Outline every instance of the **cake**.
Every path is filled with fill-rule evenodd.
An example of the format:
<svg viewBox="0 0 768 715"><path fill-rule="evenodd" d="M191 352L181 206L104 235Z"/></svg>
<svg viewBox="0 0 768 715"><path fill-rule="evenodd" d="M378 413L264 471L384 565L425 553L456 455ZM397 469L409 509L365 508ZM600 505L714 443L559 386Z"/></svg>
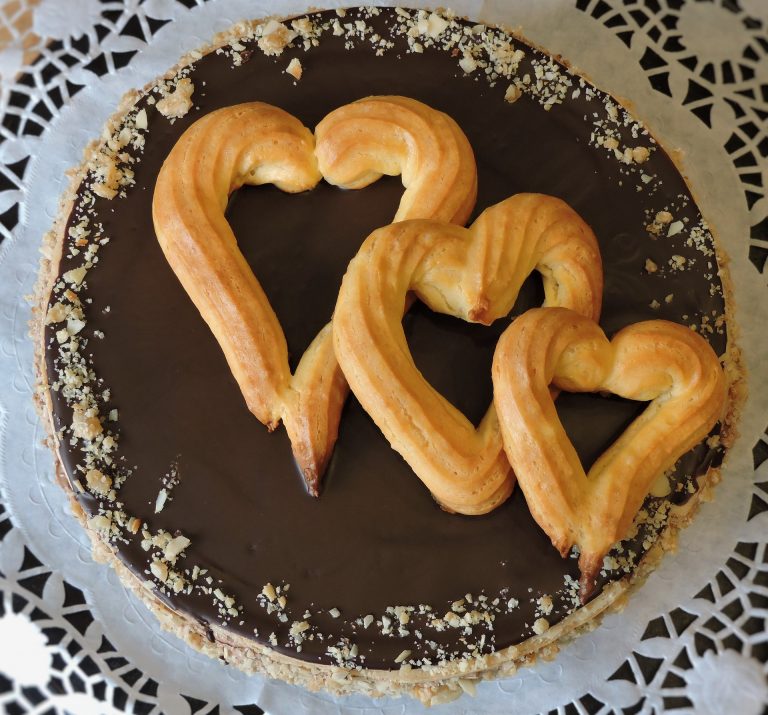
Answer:
<svg viewBox="0 0 768 715"><path fill-rule="evenodd" d="M408 694L432 705L472 691L479 679L512 675L518 667L555 654L559 642L595 625L657 562L713 483L732 433L731 414L654 485L627 538L606 556L587 597L580 589L576 550L563 559L533 518L519 487L499 508L477 517L444 512L352 395L343 407L336 444L314 497L307 492L284 429L269 431L250 412L220 347L166 260L155 235L151 206L160 168L186 129L209 112L249 102L267 102L313 128L332 111L373 94L406 97L444 113L463 130L475 154L478 176L475 214L516 194L537 192L562 198L592 228L599 244L605 283L599 324L609 337L629 324L661 318L687 326L704 337L723 361L734 392L738 365L730 321L727 277L713 237L673 159L622 105L561 62L506 31L441 14L397 9L361 9L240 23L140 92L129 93L99 139L89 146L46 242L34 330L38 349L39 401L58 460L58 477L94 544L95 557L110 563L167 628L201 651L239 668L334 693ZM360 190L343 191L325 182L291 196L272 186L244 187L231 196L225 213L246 259L264 289L286 336L291 368L333 314L345 269L371 231L391 224L402 192L399 177L385 177ZM491 363L498 338L516 316L543 303L541 280L526 279L510 316L483 327L436 314L417 301L403 319L416 368L476 425L493 398ZM590 465L645 407L627 399L562 392L556 410L584 465Z"/></svg>

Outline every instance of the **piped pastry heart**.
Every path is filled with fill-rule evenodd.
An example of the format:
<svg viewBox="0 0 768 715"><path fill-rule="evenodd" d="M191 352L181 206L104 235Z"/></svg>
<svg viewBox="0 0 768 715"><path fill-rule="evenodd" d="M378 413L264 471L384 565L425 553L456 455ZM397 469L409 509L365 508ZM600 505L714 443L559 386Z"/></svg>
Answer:
<svg viewBox="0 0 768 715"><path fill-rule="evenodd" d="M514 479L504 453L495 409L491 406L478 429L428 383L415 366L401 324L411 291L434 310L485 325L510 313L524 279L535 269L543 275L546 306L566 306L593 319L599 316L603 281L601 260L595 235L573 209L557 198L535 194L519 194L485 210L469 229L432 221L407 221L378 229L369 236L347 269L334 313L333 332L337 359L357 399L445 510L478 515L492 510L510 495Z"/></svg>
<svg viewBox="0 0 768 715"><path fill-rule="evenodd" d="M564 557L576 543L580 548L582 600L590 593L604 557L614 543L626 537L635 516L656 478L676 463L677 459L703 439L722 416L726 400L726 379L717 357L705 339L685 326L661 320L643 321L620 330L610 342L596 322L567 309L532 309L516 319L499 340L493 362L494 402L501 426L504 447L533 516ZM650 405L599 458L586 475L575 450L559 420L550 393L550 385L571 392L605 391L633 400L650 401Z"/></svg>
<svg viewBox="0 0 768 715"><path fill-rule="evenodd" d="M283 191L294 193L311 189L323 178L343 188L363 188L384 174L401 175L405 190L395 219L430 218L465 223L474 206L477 188L476 168L472 150L462 131L450 117L419 102L404 97L372 97L346 105L328 114L317 127L317 138L293 116L276 107L256 102L220 109L205 116L188 128L171 151L159 174L153 199L153 216L156 233L169 264L216 337L251 412L272 430L283 421L310 493L317 494L320 479L332 451L347 387L333 352L330 324L323 328L302 356L295 373L291 374L284 332L258 281L242 255L224 213L228 195L243 185L273 184Z"/></svg>

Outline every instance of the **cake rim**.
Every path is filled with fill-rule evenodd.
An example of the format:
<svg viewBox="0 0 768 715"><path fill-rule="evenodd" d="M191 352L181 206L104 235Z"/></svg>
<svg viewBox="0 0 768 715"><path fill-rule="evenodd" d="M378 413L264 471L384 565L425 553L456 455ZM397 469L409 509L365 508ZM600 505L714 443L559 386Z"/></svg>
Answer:
<svg viewBox="0 0 768 715"><path fill-rule="evenodd" d="M246 673L259 672L311 690L323 689L337 696L360 693L376 697L409 694L428 706L446 702L474 689L476 681L513 675L519 668L553 658L564 643L599 626L603 615L620 611L631 594L657 566L666 551L674 551L678 533L692 520L701 502L711 500L713 487L719 482L723 466L711 467L698 478L699 489L685 505L671 507L669 522L633 572L609 584L594 600L568 615L544 633L470 661L449 662L440 666L387 670L364 667L360 671L292 657L212 623L205 627L192 617L170 608L151 592L121 560L113 546L88 525L86 515L61 462L46 363L45 320L66 242L66 227L75 203L77 189L95 166L100 147L120 126L139 100L163 82L173 79L182 68L246 35L250 31L272 20L280 22L312 14L317 11L309 7L306 12L241 21L214 36L212 41L184 54L177 64L140 88L126 91L113 114L104 123L101 138L91 140L84 149L82 163L67 172L70 181L61 198L52 229L43 237L42 256L32 302L30 333L34 343L35 405L48 433L44 444L53 451L56 481L68 497L74 516L81 522L91 542L94 560L108 564L157 618L162 628L209 656L222 659ZM724 297L727 344L723 357L728 387L728 410L721 423L720 440L725 450L724 463L738 434L739 415L745 400L746 376L739 346L739 327L734 317L735 307L728 257L715 228L710 224ZM571 73L596 86L582 70L525 37L520 31L498 23L487 23L561 63ZM694 187L684 169L681 151L667 148L649 126L649 133L670 158L700 212L704 215ZM602 89L625 109L635 109L634 102Z"/></svg>

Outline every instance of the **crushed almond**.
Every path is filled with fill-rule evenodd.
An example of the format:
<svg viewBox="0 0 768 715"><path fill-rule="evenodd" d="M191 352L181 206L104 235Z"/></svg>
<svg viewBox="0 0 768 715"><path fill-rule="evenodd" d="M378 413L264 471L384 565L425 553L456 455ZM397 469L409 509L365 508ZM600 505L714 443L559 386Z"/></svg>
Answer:
<svg viewBox="0 0 768 715"><path fill-rule="evenodd" d="M303 68L301 63L298 58L293 58L288 65L285 72L292 76L297 80L301 79L303 72Z"/></svg>
<svg viewBox="0 0 768 715"><path fill-rule="evenodd" d="M187 76L176 81L171 91L166 93L161 100L158 101L156 107L161 114L170 119L176 119L184 117L192 107L192 102L191 98L194 92L194 84Z"/></svg>

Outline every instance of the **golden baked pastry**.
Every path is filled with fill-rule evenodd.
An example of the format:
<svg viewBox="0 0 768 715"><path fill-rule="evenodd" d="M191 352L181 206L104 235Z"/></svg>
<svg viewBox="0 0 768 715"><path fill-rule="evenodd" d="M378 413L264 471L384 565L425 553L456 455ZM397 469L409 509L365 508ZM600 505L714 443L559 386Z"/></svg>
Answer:
<svg viewBox="0 0 768 715"><path fill-rule="evenodd" d="M394 96L378 96L345 105L330 113L319 123L315 131L318 165L326 181L346 189L360 189L376 181L383 175L401 175L405 190L393 221L424 218L465 225L474 207L477 191L477 177L473 152L462 130L451 117L411 98Z"/></svg>
<svg viewBox="0 0 768 715"><path fill-rule="evenodd" d="M357 399L445 510L478 515L492 510L510 495L514 479L503 450L497 417L491 405L478 429L426 381L413 363L401 322L411 290L433 310L485 325L510 313L524 279L535 269L543 275L546 306L566 306L593 319L599 317L603 280L600 254L594 234L573 209L557 198L536 194L518 194L485 210L469 229L427 220L408 221L381 228L368 237L345 274L333 319L333 332L337 359Z"/></svg>
<svg viewBox="0 0 768 715"><path fill-rule="evenodd" d="M627 536L634 518L655 480L706 436L723 415L726 403L726 380L718 358L707 341L687 327L663 320L644 321L623 328L609 341L597 323L569 309L533 309L516 319L499 340L493 362L494 401L506 452L534 518L564 557L578 544L582 599L588 595L610 547ZM550 386L573 392L607 391L631 400L650 401L650 405L599 458L586 475L577 454L559 420L550 393Z"/></svg>
<svg viewBox="0 0 768 715"><path fill-rule="evenodd" d="M310 493L317 495L321 477L337 437L339 417L348 389L334 356L329 325L324 327L306 350L293 376L290 372L286 338L266 295L238 248L235 237L224 215L228 194L245 184L273 184L285 192L301 192L315 187L325 171L331 182L346 188L361 188L385 174L402 174L405 190L396 218L434 217L464 223L474 206L477 184L474 157L467 139L452 119L417 101L398 97L369 97L331 112L318 126L317 149L312 133L288 112L257 101L213 111L186 129L160 170L153 199L153 218L158 240L171 267L217 339L251 412L271 430L283 421Z"/></svg>

